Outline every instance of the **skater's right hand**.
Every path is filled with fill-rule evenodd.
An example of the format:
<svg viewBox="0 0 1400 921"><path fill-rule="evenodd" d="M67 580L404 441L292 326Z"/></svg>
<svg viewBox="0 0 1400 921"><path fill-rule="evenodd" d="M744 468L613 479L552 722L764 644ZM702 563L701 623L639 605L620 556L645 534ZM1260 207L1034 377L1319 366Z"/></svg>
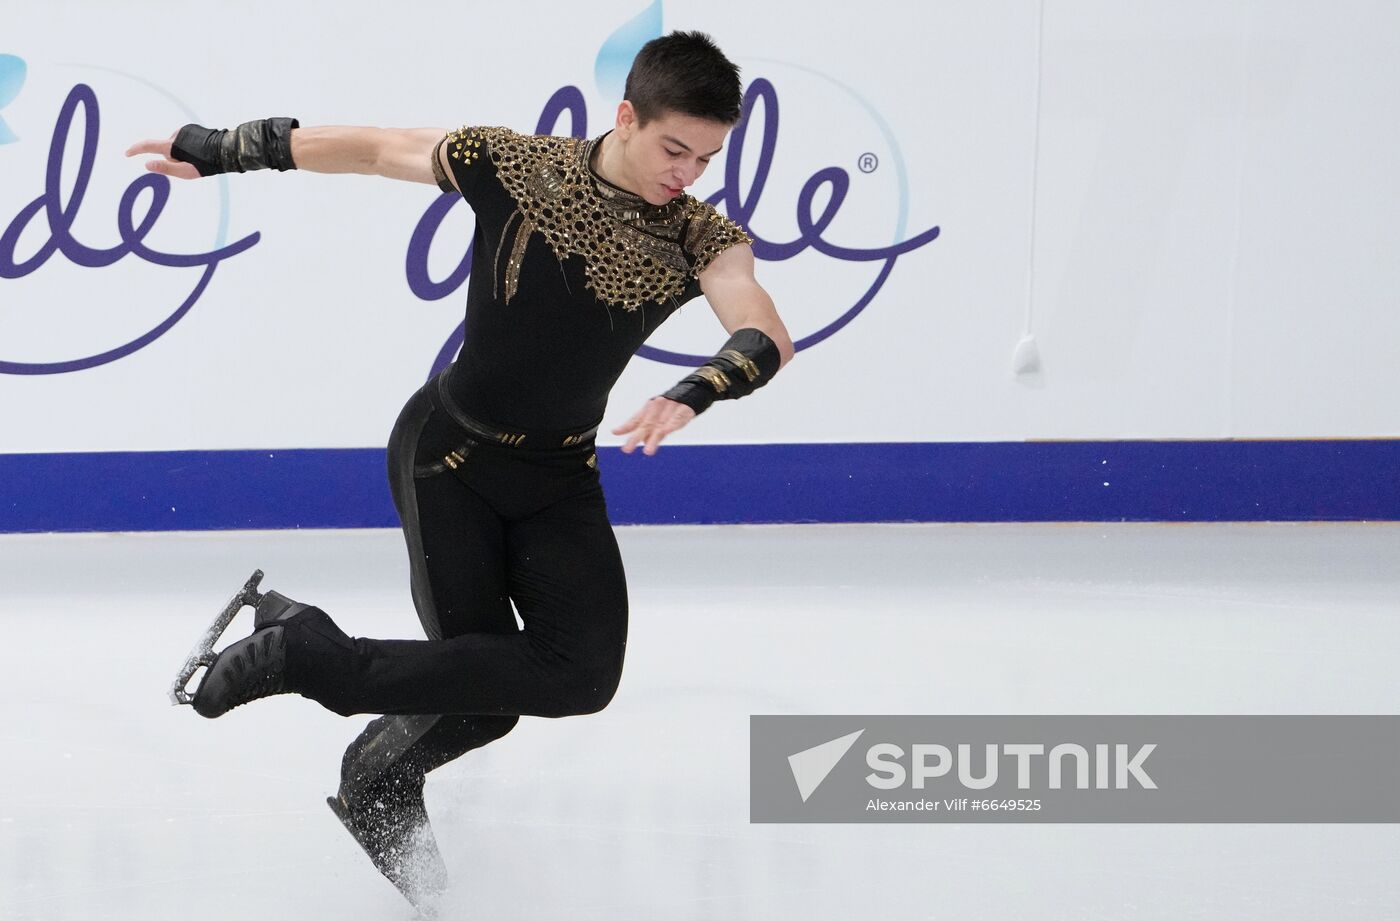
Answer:
<svg viewBox="0 0 1400 921"><path fill-rule="evenodd" d="M181 179L200 179L200 173L194 164L174 159L171 155L172 145L178 131L164 141L153 139L143 140L131 146L124 154L128 157L143 154L156 154L163 159L145 161L145 168L150 171Z"/></svg>

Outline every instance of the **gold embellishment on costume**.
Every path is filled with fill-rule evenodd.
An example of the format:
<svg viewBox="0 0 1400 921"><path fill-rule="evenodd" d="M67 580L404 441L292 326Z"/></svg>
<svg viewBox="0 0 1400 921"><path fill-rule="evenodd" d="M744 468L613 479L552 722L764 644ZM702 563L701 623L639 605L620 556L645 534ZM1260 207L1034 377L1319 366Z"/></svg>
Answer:
<svg viewBox="0 0 1400 921"><path fill-rule="evenodd" d="M522 135L502 127L475 127L453 133L464 143L464 155L482 146L495 165L499 179L523 217L512 252L523 252L526 227L541 234L560 263L572 254L582 256L587 286L601 301L632 311L650 301L660 303L683 294L688 284L723 250L735 244L752 242L748 234L709 205L685 194L660 207L596 179L588 164L597 142L563 137ZM508 268L506 301L515 293Z"/></svg>
<svg viewBox="0 0 1400 921"><path fill-rule="evenodd" d="M507 219L502 229L493 264L493 299L499 299L497 280L500 276L499 266L501 254L508 236L511 224L521 213L516 209Z"/></svg>
<svg viewBox="0 0 1400 921"><path fill-rule="evenodd" d="M576 435L571 435L564 438L561 446L565 447L574 445L582 442L585 436L581 434Z"/></svg>
<svg viewBox="0 0 1400 921"><path fill-rule="evenodd" d="M514 434L502 432L498 436L499 440L506 445L513 447L518 446L524 442L525 438L525 434Z"/></svg>
<svg viewBox="0 0 1400 921"><path fill-rule="evenodd" d="M724 372L711 366L703 366L696 369L696 374L706 380L720 394L724 394L730 385L730 380Z"/></svg>
<svg viewBox="0 0 1400 921"><path fill-rule="evenodd" d="M756 364L745 354L735 349L726 349L719 353L719 357L729 360L743 371L748 381L753 383L760 375L760 371Z"/></svg>
<svg viewBox="0 0 1400 921"><path fill-rule="evenodd" d="M511 252L507 263L505 300L508 304L517 290L524 253L534 228L530 220L522 218L516 233Z"/></svg>
<svg viewBox="0 0 1400 921"><path fill-rule="evenodd" d="M452 158L461 162L465 165L469 165L479 158L481 142L474 128L463 127L457 130L447 132L447 140L452 141L453 149L449 152Z"/></svg>
<svg viewBox="0 0 1400 921"><path fill-rule="evenodd" d="M596 468L597 464L596 453L595 454L591 454L586 463L588 467L592 468Z"/></svg>

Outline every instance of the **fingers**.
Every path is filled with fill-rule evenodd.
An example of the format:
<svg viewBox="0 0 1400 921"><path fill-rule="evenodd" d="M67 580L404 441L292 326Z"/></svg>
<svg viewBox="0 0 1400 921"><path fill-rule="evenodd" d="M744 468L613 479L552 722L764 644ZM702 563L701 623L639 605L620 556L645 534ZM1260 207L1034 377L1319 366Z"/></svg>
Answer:
<svg viewBox="0 0 1400 921"><path fill-rule="evenodd" d="M644 444L643 453L648 456L655 454L661 441L670 430L652 425L644 425L639 431L629 438L622 448L623 453L630 454L638 443Z"/></svg>
<svg viewBox="0 0 1400 921"><path fill-rule="evenodd" d="M130 146L124 154L129 157L139 154L156 154L169 158L171 154L172 141L168 139L163 141L154 139L146 139Z"/></svg>
<svg viewBox="0 0 1400 921"><path fill-rule="evenodd" d="M630 454L638 443L650 444L652 440L652 427L653 423L649 420L642 420L633 425L629 425L628 431L632 431L632 433L623 444L622 449L623 453Z"/></svg>
<svg viewBox="0 0 1400 921"><path fill-rule="evenodd" d="M622 447L623 453L631 453L637 443L644 440L650 443L649 435L651 428L655 421L656 405L656 398L652 398L638 412L622 425L614 429L613 433L618 435L632 433Z"/></svg>
<svg viewBox="0 0 1400 921"><path fill-rule="evenodd" d="M173 134L166 140L152 139L145 139L134 144L125 151L125 157L131 157L144 154L157 155L163 159L146 161L145 168L149 171L180 179L196 179L201 177L194 164L172 159L173 138L177 135Z"/></svg>
<svg viewBox="0 0 1400 921"><path fill-rule="evenodd" d="M652 456L657 452L662 441L671 429L662 429L654 433L643 450L645 456Z"/></svg>
<svg viewBox="0 0 1400 921"><path fill-rule="evenodd" d="M622 435L632 430L642 418L645 412L645 409L637 413L623 424L613 429L612 433L616 435Z"/></svg>
<svg viewBox="0 0 1400 921"><path fill-rule="evenodd" d="M184 162L171 160L150 160L145 163L145 167L148 171L155 172L168 176L187 180L201 178L197 168L192 164Z"/></svg>
<svg viewBox="0 0 1400 921"><path fill-rule="evenodd" d="M644 455L653 456L666 436L687 424L694 415L694 411L686 406L658 397L652 400L636 415L624 425L614 430L614 434L632 433L622 447L623 453L630 454L640 442L645 445Z"/></svg>
<svg viewBox="0 0 1400 921"><path fill-rule="evenodd" d="M621 450L626 454L632 453L638 443L642 443L644 455L649 456L654 455L658 449L660 443L664 438L667 431L645 427L635 434L623 445Z"/></svg>
<svg viewBox="0 0 1400 921"><path fill-rule="evenodd" d="M633 430L643 419L654 414L659 400L663 402L664 398L658 396L650 399L640 410L624 423L612 430L612 434L621 435Z"/></svg>

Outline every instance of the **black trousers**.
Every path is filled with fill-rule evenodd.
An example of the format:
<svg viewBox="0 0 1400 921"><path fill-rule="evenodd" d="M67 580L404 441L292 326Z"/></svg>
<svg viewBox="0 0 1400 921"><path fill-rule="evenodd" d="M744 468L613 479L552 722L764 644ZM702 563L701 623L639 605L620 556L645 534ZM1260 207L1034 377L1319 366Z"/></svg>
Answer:
<svg viewBox="0 0 1400 921"><path fill-rule="evenodd" d="M388 449L389 478L410 558L412 596L427 640L360 639L319 663L312 686L301 691L338 714L383 713L349 746L342 765L342 793L393 787L420 795L424 773L510 732L521 715L556 717L595 712L605 707L616 691L623 666L628 610L625 576L595 465L593 439L566 448L510 447L471 436L451 418L435 379L409 399L395 425ZM525 628L517 626L512 600Z"/></svg>

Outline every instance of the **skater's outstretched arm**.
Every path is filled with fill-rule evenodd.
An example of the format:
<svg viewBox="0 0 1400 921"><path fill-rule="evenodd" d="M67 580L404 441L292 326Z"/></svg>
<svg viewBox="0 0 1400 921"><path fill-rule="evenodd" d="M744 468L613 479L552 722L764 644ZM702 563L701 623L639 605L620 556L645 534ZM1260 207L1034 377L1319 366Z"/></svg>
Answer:
<svg viewBox="0 0 1400 921"><path fill-rule="evenodd" d="M294 168L313 172L376 175L405 181L436 184L431 161L435 145L446 135L446 128L415 128L405 129L349 126L293 127L288 131L290 156ZM146 170L181 179L195 179L227 170L215 167L214 154L206 152L218 146L217 138L204 147L207 158L204 171L188 158L199 155L192 148L195 142L208 137L208 130L198 126L186 126L194 129L181 138L179 131L164 140L148 139L132 145L125 155L153 154L160 158L146 161ZM275 168L291 168L273 161L267 164ZM453 174L444 161L445 174L450 180ZM172 151L178 140L183 149Z"/></svg>

